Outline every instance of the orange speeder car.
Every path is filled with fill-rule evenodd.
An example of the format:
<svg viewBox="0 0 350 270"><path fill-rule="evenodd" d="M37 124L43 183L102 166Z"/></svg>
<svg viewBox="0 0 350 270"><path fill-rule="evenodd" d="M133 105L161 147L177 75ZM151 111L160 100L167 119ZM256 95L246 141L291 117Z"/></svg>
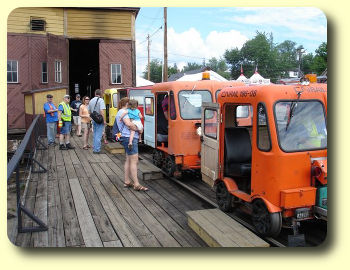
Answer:
<svg viewBox="0 0 350 270"><path fill-rule="evenodd" d="M145 144L154 148L153 157L153 162L156 166L160 167L170 176L180 177L183 170L195 169L200 170L200 149L201 145L200 138L197 131L201 124L201 110L202 102L215 102L215 93L225 87L240 85L245 85L239 82L220 82L212 80L202 80L200 81L179 81L159 83L152 86L152 94L145 97L144 107L145 117L144 139ZM164 102L168 103L168 109L164 115Z"/></svg>
<svg viewBox="0 0 350 270"><path fill-rule="evenodd" d="M274 236L279 234L282 224L297 230L297 222L317 217L327 219L327 84L293 85L271 85L254 85L223 88L219 94L217 103L202 103L202 116L201 172L203 181L216 188L217 203L222 211L229 211L236 207L244 205L250 209L253 223L257 231L262 235ZM243 106L250 106L253 110L252 125L243 126L238 124L237 117L237 109Z"/></svg>

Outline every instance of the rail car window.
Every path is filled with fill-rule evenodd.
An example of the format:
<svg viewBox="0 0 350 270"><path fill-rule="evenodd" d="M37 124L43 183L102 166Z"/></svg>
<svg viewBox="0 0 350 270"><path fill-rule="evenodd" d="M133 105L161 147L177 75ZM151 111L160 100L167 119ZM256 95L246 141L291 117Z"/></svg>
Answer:
<svg viewBox="0 0 350 270"><path fill-rule="evenodd" d="M176 113L175 102L174 95L173 91L170 91L170 101L169 99L170 105L170 116L171 120L175 120L176 118Z"/></svg>
<svg viewBox="0 0 350 270"><path fill-rule="evenodd" d="M130 90L129 93L129 97L130 99L134 99L138 101L139 106L142 106L144 103L144 96L150 94L151 94L151 90L147 90L147 89L145 90Z"/></svg>
<svg viewBox="0 0 350 270"><path fill-rule="evenodd" d="M196 91L188 90L183 90L179 92L179 105L181 118L186 120L193 119L200 119L201 117L201 108L202 102L212 102L212 98L211 93L207 90L194 90Z"/></svg>
<svg viewBox="0 0 350 270"><path fill-rule="evenodd" d="M116 93L114 93L112 97L113 101L113 107L116 108L118 107L118 94Z"/></svg>
<svg viewBox="0 0 350 270"><path fill-rule="evenodd" d="M282 150L286 152L303 151L327 148L327 131L324 107L322 103L318 101L306 101L295 100L291 101L285 101L277 102L274 108L275 118L278 135L279 144Z"/></svg>
<svg viewBox="0 0 350 270"><path fill-rule="evenodd" d="M150 115L153 116L154 114L154 101L153 97L146 97L145 100L145 113L146 115Z"/></svg>
<svg viewBox="0 0 350 270"><path fill-rule="evenodd" d="M240 105L236 107L236 116L237 126L252 126L252 120L253 114L252 116L253 109L251 105Z"/></svg>
<svg viewBox="0 0 350 270"><path fill-rule="evenodd" d="M259 149L263 151L270 151L271 149L271 143L269 130L267 114L265 106L259 102L257 110L257 127L258 125L257 132L257 144Z"/></svg>
<svg viewBox="0 0 350 270"><path fill-rule="evenodd" d="M215 110L209 109L205 109L204 114L204 132L205 136L215 139L217 139L217 132L218 122L217 111Z"/></svg>

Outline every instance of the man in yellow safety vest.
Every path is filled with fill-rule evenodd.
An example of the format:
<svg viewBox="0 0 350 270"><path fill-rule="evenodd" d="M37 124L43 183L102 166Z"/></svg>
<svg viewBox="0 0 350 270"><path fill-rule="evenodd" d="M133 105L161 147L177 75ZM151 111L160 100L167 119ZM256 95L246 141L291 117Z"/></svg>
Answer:
<svg viewBox="0 0 350 270"><path fill-rule="evenodd" d="M70 101L70 97L69 95L65 95L63 99L63 102L60 103L58 107L58 114L59 124L63 123L62 124L62 126L60 130L59 142L60 144L59 149L62 150L74 149L76 147L73 147L70 143L70 139L71 121L71 117L72 117L70 105L69 106Z"/></svg>

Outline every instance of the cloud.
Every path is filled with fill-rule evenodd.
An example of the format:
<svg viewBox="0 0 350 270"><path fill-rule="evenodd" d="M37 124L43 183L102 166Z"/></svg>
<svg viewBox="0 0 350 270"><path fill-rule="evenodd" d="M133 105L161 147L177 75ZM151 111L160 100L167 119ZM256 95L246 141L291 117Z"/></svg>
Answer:
<svg viewBox="0 0 350 270"><path fill-rule="evenodd" d="M168 28L168 65L172 66L175 62L180 70L182 68L189 62L202 63L204 59L208 60L213 57L219 58L223 56L225 50L237 47L241 48L248 39L247 37L238 31L232 30L225 32L212 31L204 38L197 29L192 27L187 30L182 32L177 32L172 28ZM137 61L137 73L140 77L147 66L147 42L144 42L144 33L136 33L137 45L136 49ZM154 35L151 39L151 59L157 59L162 61L163 57L163 31L162 33Z"/></svg>

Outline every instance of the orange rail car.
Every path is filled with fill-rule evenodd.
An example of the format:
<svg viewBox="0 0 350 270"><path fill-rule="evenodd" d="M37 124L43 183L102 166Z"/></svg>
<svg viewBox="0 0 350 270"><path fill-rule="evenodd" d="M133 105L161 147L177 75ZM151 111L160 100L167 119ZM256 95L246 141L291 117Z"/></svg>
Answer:
<svg viewBox="0 0 350 270"><path fill-rule="evenodd" d="M231 82L221 82L209 80L204 80L200 81L186 82L181 81L169 82L155 84L152 88L152 95L145 97L145 128L144 132L145 144L149 145L155 148L153 155L153 161L156 166L160 167L169 175L174 175L180 178L182 170L195 169L200 169L200 138L197 131L201 124L201 108L202 102L212 102L215 97L215 93L225 87L240 85L244 85L243 83ZM164 115L164 107L169 108Z"/></svg>
<svg viewBox="0 0 350 270"><path fill-rule="evenodd" d="M251 212L253 223L260 234L265 235L278 235L283 224L296 228L299 221L315 218L315 216L327 218L327 127L326 123L327 109L327 85L323 84L297 85L272 85L255 85L222 89L219 94L217 103L203 103L202 116L202 128L201 165L202 179L209 184L216 187L217 204L224 211L229 211L238 206L248 206ZM252 125L239 126L237 120L237 109L241 106L250 106L254 110ZM216 123L213 131L213 119Z"/></svg>

